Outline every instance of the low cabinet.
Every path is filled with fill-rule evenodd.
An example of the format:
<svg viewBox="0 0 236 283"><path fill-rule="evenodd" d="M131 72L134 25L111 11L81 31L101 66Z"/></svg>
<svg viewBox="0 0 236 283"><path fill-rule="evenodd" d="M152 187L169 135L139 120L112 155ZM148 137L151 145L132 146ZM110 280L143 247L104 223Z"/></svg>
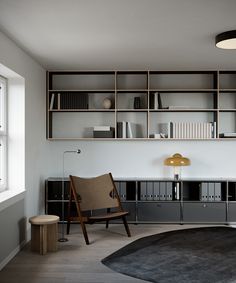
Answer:
<svg viewBox="0 0 236 283"><path fill-rule="evenodd" d="M169 179L144 179L138 178L120 179L116 178L115 183L124 209L129 211L130 213L127 219L129 223L177 223L181 224L194 223L225 224L231 224L236 223L236 180L210 179L191 179L181 180L177 182ZM63 199L62 194L62 178L50 178L46 180L45 205L45 210L46 214L51 214L58 215L62 221L62 206L64 206L65 212L65 220L67 217L67 211L69 199L69 180L65 179L64 185L65 191L65 195ZM76 216L76 208L74 203L72 203L72 214Z"/></svg>

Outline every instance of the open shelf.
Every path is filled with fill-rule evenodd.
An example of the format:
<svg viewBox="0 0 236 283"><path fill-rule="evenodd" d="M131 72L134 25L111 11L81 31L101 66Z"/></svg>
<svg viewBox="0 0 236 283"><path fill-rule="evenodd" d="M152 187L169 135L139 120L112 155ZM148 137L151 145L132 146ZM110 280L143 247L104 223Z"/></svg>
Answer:
<svg viewBox="0 0 236 283"><path fill-rule="evenodd" d="M47 71L47 139L52 140L120 140L227 140L234 140L236 131L235 119L236 111L236 71L217 71L213 70L193 71L164 71L132 70L120 70L116 71ZM186 121L190 122L185 128L192 128L193 132L200 127L199 134L189 134L159 137L160 132L157 125L165 123L167 127L185 125ZM108 131L114 131L114 135L104 138L105 132L98 138L93 137L94 126L100 130L111 127ZM118 134L118 128L121 122L125 122L127 127L123 129L122 139ZM132 135L126 133L130 123L134 128ZM222 135L229 132L233 135L229 137ZM210 134L210 124L212 124L212 133ZM205 134L201 133L205 128Z"/></svg>

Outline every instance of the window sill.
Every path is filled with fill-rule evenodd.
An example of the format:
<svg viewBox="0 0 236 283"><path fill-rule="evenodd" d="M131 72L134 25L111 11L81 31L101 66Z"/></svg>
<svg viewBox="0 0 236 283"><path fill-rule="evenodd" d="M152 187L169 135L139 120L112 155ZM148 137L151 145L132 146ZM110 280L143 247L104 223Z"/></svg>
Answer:
<svg viewBox="0 0 236 283"><path fill-rule="evenodd" d="M12 205L20 200L24 198L25 192L25 190L18 191L14 191L8 190L6 191L0 192L0 211L1 211Z"/></svg>

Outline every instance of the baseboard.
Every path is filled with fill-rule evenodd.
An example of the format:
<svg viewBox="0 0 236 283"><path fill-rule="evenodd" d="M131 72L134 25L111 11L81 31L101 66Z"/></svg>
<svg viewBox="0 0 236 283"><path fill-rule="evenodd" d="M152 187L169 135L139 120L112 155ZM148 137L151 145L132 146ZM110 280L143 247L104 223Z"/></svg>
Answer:
<svg viewBox="0 0 236 283"><path fill-rule="evenodd" d="M10 260L14 258L17 253L26 245L27 241L26 240L24 241L13 250L4 260L0 262L0 271L5 267Z"/></svg>

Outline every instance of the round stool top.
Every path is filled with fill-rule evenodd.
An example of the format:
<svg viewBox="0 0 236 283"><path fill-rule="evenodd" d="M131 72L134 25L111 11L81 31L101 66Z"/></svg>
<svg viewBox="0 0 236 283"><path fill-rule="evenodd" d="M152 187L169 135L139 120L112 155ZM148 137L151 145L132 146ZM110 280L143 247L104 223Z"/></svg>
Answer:
<svg viewBox="0 0 236 283"><path fill-rule="evenodd" d="M41 215L37 216L34 216L29 218L29 222L32 224L37 225L41 225L54 224L58 222L59 221L59 217L54 215Z"/></svg>

